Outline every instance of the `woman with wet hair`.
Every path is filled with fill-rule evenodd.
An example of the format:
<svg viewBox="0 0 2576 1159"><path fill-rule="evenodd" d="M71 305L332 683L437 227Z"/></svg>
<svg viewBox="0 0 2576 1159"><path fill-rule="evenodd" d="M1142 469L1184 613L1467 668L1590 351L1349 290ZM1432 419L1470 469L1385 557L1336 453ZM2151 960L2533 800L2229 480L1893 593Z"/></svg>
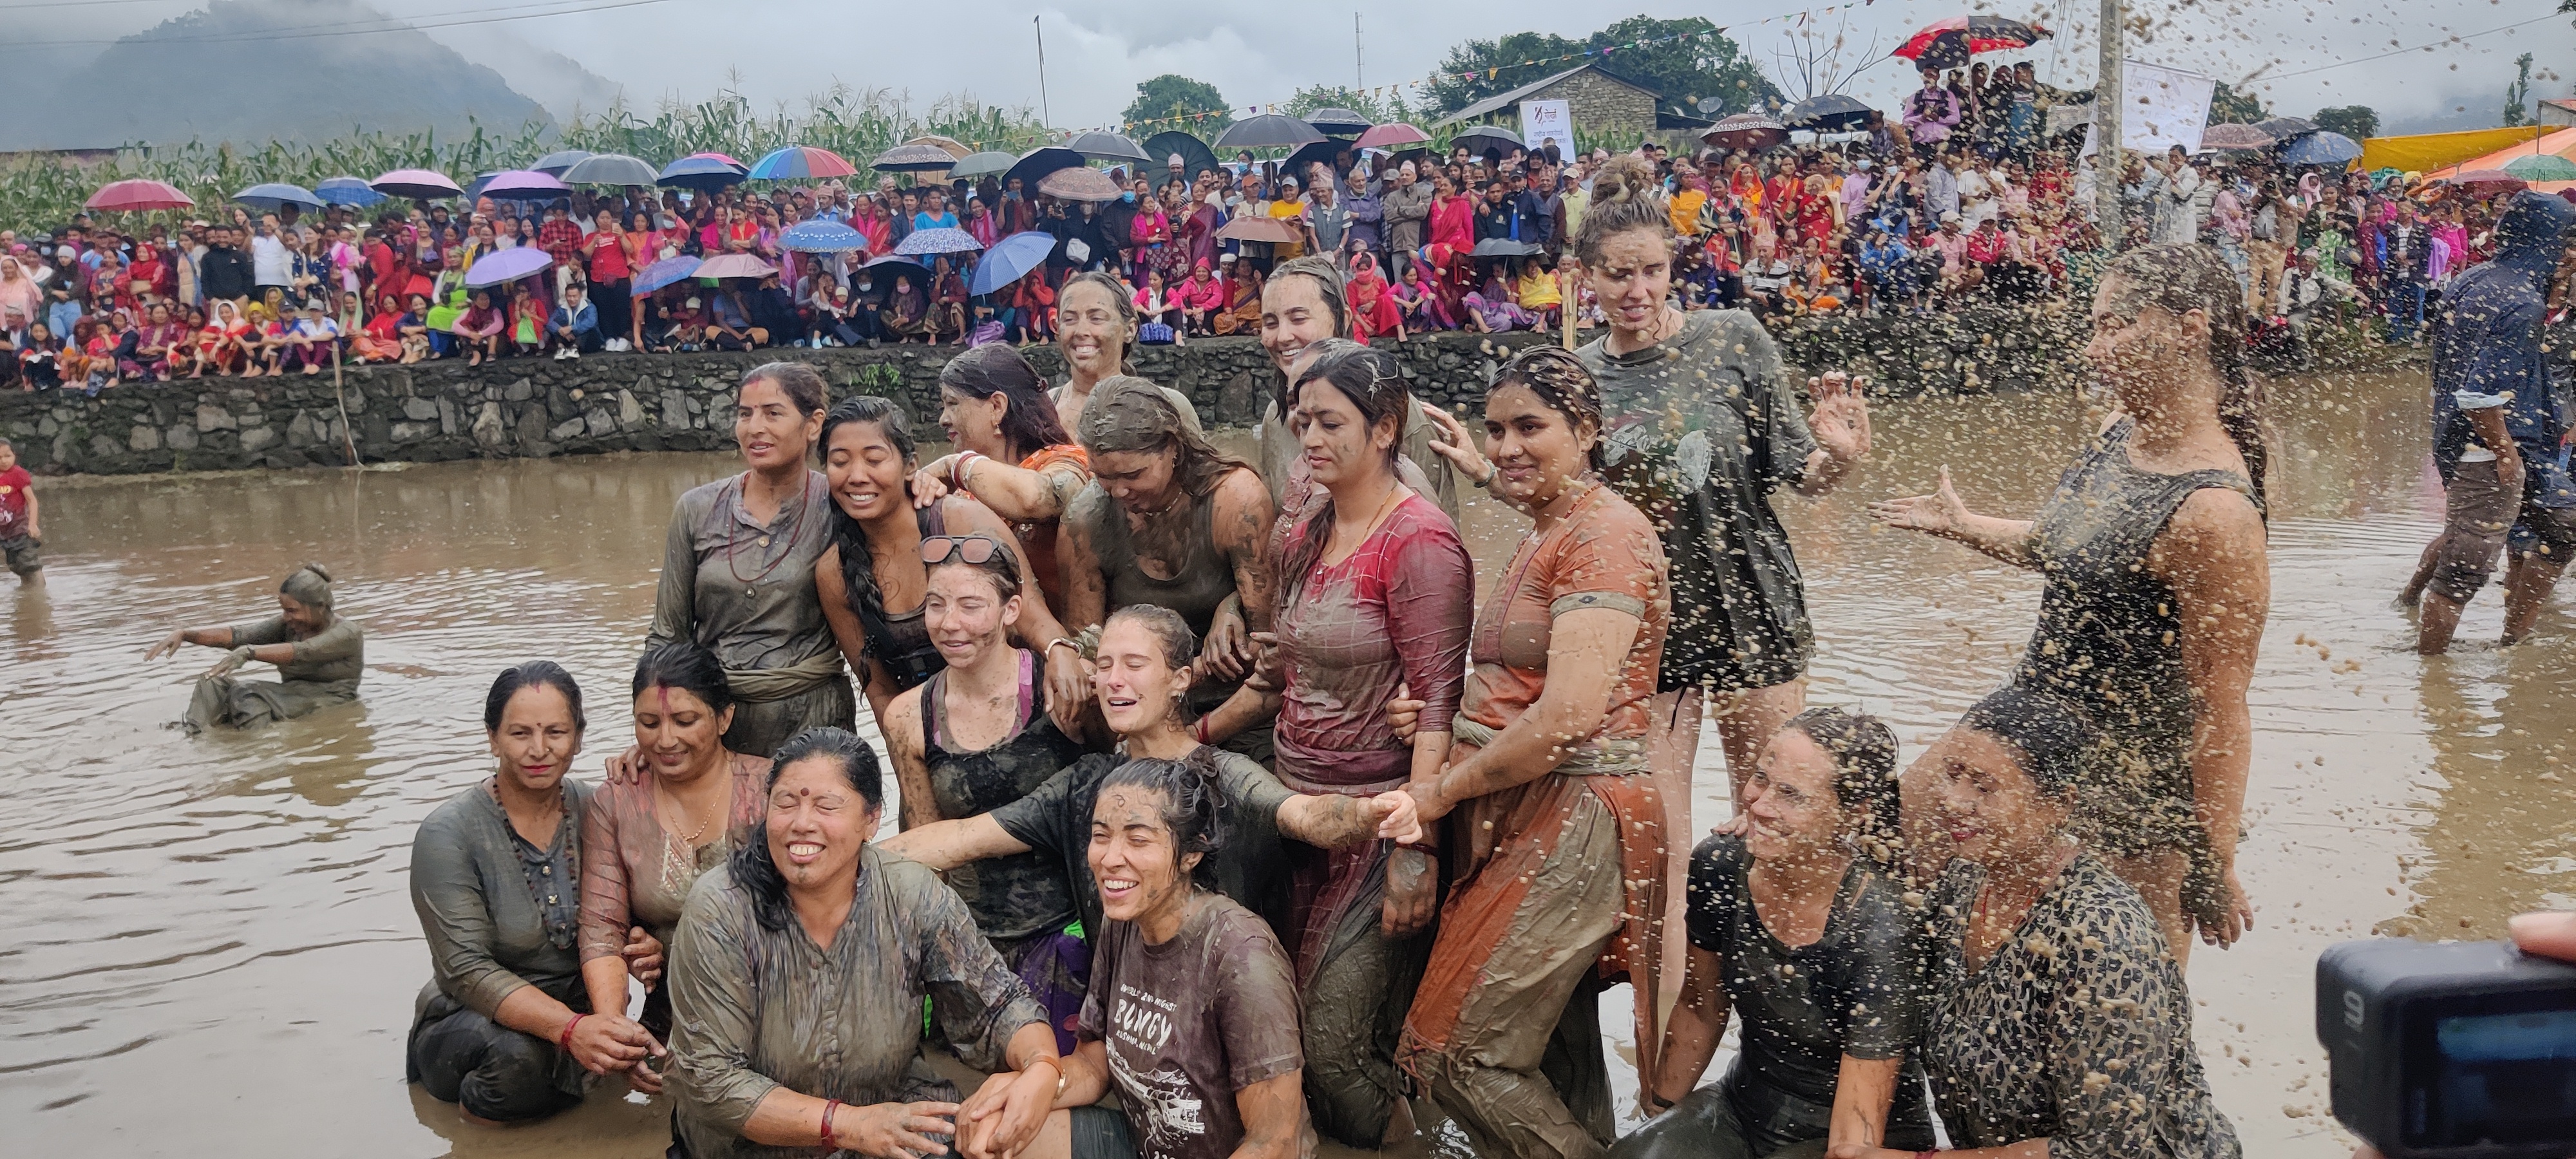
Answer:
<svg viewBox="0 0 2576 1159"><path fill-rule="evenodd" d="M824 473L807 468L807 454L818 444L828 403L825 383L813 367L775 361L747 372L737 389L733 429L747 469L740 474L692 489L678 500L670 526L647 649L691 639L718 657L737 705L724 744L734 753L767 754L804 727L850 727L856 707L815 586L815 563L831 545L831 494Z"/></svg>
<svg viewBox="0 0 2576 1159"><path fill-rule="evenodd" d="M1064 521L1063 549L1069 626L1085 630L1103 623L1109 611L1135 604L1154 604L1175 610L1204 642L1221 606L1233 599L1253 632L1270 630L1274 568L1264 549L1274 515L1268 493L1249 464L1214 447L1161 389L1141 378L1121 377L1104 382L1084 408L1079 432L1095 478L1074 500ZM1202 679L1190 688L1193 712L1210 712L1232 695L1248 657L1238 653L1228 665L1204 647L1199 658ZM1222 746L1266 762L1271 732L1266 724L1243 729Z"/></svg>
<svg viewBox="0 0 2576 1159"><path fill-rule="evenodd" d="M1906 773L1910 809L1948 837L1952 859L1922 909L1929 955L1920 1050L1942 1124L1956 1156L2116 1155L2180 1159L2236 1159L2242 1152L2231 1124L2216 1106L2191 1037L2193 1015L2179 962L2145 900L2072 832L2096 739L2076 713L2043 690L2009 685L1982 700L1920 756ZM1913 1159L1917 1153L1848 1141L1831 1147L1833 1159Z"/></svg>
<svg viewBox="0 0 2576 1159"><path fill-rule="evenodd" d="M329 706L355 700L364 668L362 625L335 612L331 575L318 563L301 564L280 583L276 598L278 615L238 625L179 629L146 651L146 661L173 655L186 644L226 649L226 656L197 679L182 725L193 734L212 727L245 728L300 717ZM240 680L232 673L253 660L276 665L280 679L275 682Z"/></svg>
<svg viewBox="0 0 2576 1159"><path fill-rule="evenodd" d="M1072 275L1058 291L1056 345L1068 368L1068 380L1049 394L1063 429L1078 432L1083 411L1098 387L1112 378L1132 374L1130 364L1140 320L1130 293L1110 273L1094 270ZM1185 396L1166 388L1166 392L1194 430L1198 428L1198 417Z"/></svg>
<svg viewBox="0 0 2576 1159"><path fill-rule="evenodd" d="M1042 666L1035 651L1012 647L1007 638L1029 605L1016 556L1009 545L986 535L924 537L919 554L928 574L920 622L945 666L920 685L894 697L881 721L885 746L896 771L905 831L943 819L977 816L1023 798L1084 754L1051 720ZM1061 1050L1073 1049L1069 1027L1084 995L1090 955L1081 940L1069 883L1059 862L1030 853L977 864L947 876L982 931L1048 1014Z"/></svg>
<svg viewBox="0 0 2576 1159"><path fill-rule="evenodd" d="M1534 522L1476 618L1463 708L1450 723L1455 742L1444 770L1405 785L1425 825L1456 813L1447 854L1455 874L1426 970L1403 1031L1397 1059L1464 1130L1480 1156L1595 1156L1611 1142L1611 1117L1595 995L1606 982L1633 981L1641 1073L1651 1074L1665 882L1664 807L1646 761L1654 684L1670 614L1663 552L1649 519L1600 480L1601 397L1582 361L1558 347L1524 349L1497 372L1485 398L1486 451L1482 455L1452 418L1435 450ZM1381 829L1408 844L1423 834Z"/></svg>
<svg viewBox="0 0 2576 1159"><path fill-rule="evenodd" d="M1924 531L2044 576L2039 621L2011 682L2064 700L2101 742L2087 756L2075 813L2088 845L2146 898L2177 958L2187 958L2194 927L2210 945L2230 946L2250 928L2253 913L2234 866L2253 739L2246 697L2270 603L2263 488L2267 459L2243 359L2245 316L2231 270L2206 246L2156 245L2129 251L2110 264L2093 305L2094 334L2084 354L2111 390L2119 411L2090 441L2031 522L1972 513L1943 474L1937 493L1873 503L1871 515L1893 526Z"/></svg>
<svg viewBox="0 0 2576 1159"><path fill-rule="evenodd" d="M483 718L496 772L435 809L419 826L412 845L409 889L432 959L432 979L419 996L406 1047L406 1076L440 1101L455 1103L470 1122L505 1123L542 1119L580 1103L590 1076L627 1071L647 1090L657 1086L643 1062L662 1051L646 1028L624 1017L624 991L614 1006L594 1007L584 990L576 946L579 900L575 892L589 786L565 778L586 726L579 687L564 669L548 661L505 669L487 694ZM661 954L657 945L636 956L638 969L648 973Z"/></svg>
<svg viewBox="0 0 2576 1159"><path fill-rule="evenodd" d="M1919 955L1911 934L1920 917L1905 901L1897 866L1900 839L1895 735L1879 719L1834 708L1811 708L1792 718L1766 745L1745 788L1744 823L1703 840L1691 856L1687 900L1688 966L1653 1073L1647 1073L1640 1103L1657 1117L1610 1149L1613 1159L1744 1159L1822 1150L1829 1144L1884 1145L1908 1154L1935 1145L1915 1043L1921 1004ZM1741 1015L1741 1052L1719 1083L1692 1090L1719 1046L1731 1010Z"/></svg>
<svg viewBox="0 0 2576 1159"><path fill-rule="evenodd" d="M1814 649L1800 571L1770 496L1786 486L1811 497L1828 492L1870 448L1870 427L1860 385L1835 372L1808 382L1813 414L1803 411L1774 341L1754 316L1738 310L1681 311L1670 303L1674 232L1659 178L1649 161L1622 156L1600 170L1572 247L1587 283L1608 319L1608 333L1576 352L1599 382L1606 417L1601 446L1608 484L1655 520L1671 563L1675 624L1658 679L1656 766L1667 794L1685 793L1702 717L1714 710L1733 786L1749 779L1759 747L1804 704L1804 671Z"/></svg>
<svg viewBox="0 0 2576 1159"><path fill-rule="evenodd" d="M1037 1136L1064 1075L1043 1015L976 928L966 906L928 868L872 848L884 795L874 750L848 730L818 727L782 744L768 776L764 819L726 863L691 892L670 953L669 976L676 1019L670 1076L681 1152L700 1159L777 1154L788 1148L882 1156L943 1153L962 1121L974 1121L997 1154L1015 1153ZM954 1086L921 1063L926 998L932 1012L967 1065L995 1073L962 1104Z"/></svg>
<svg viewBox="0 0 2576 1159"><path fill-rule="evenodd" d="M729 751L723 742L737 708L721 663L708 650L684 640L650 650L638 661L631 686L635 759L607 777L585 810L580 881L580 972L594 1008L624 1010L631 976L648 988L640 1020L657 1036L667 1037L671 1028L668 990L657 985L660 964L692 885L746 839L762 814L768 758ZM659 1075L641 1069L631 1074L639 1090L658 1090ZM648 956L652 969L639 972L636 962Z"/></svg>
<svg viewBox="0 0 2576 1159"><path fill-rule="evenodd" d="M829 539L810 570L831 635L861 680L873 717L883 722L895 696L921 685L946 664L924 617L929 563L925 549L961 537L981 537L1006 547L1023 591L1037 586L1010 525L971 494L950 494L924 505L909 490L919 464L905 411L888 399L862 395L836 405L822 426L820 452L825 463L830 504ZM1060 724L1069 722L1082 701L1087 674L1081 671L1078 648L1049 644L1066 636L1063 628L1041 600L1024 604L1011 633L1022 645L1039 651L1047 676L1050 709Z"/></svg>
<svg viewBox="0 0 2576 1159"><path fill-rule="evenodd" d="M1050 609L1060 617L1065 608L1058 554L1059 522L1067 504L1091 478L1085 451L1068 434L1036 371L1017 350L1004 343L977 346L942 367L940 423L956 451L931 462L912 478L915 504L927 505L952 491L972 495L1012 524Z"/></svg>
<svg viewBox="0 0 2576 1159"><path fill-rule="evenodd" d="M1262 292L1260 339L1279 377L1279 388L1269 400L1257 432L1257 465L1279 509L1303 517L1306 503L1321 501L1311 488L1295 487L1306 473L1295 417L1295 386L1312 352L1326 339L1352 339L1353 325L1345 277L1328 257L1302 257L1282 263L1272 273ZM1454 524L1460 516L1457 483L1447 461L1430 452L1430 441L1435 428L1407 401L1398 463L1407 476L1407 485L1437 504ZM1300 502L1291 503L1293 487Z"/></svg>

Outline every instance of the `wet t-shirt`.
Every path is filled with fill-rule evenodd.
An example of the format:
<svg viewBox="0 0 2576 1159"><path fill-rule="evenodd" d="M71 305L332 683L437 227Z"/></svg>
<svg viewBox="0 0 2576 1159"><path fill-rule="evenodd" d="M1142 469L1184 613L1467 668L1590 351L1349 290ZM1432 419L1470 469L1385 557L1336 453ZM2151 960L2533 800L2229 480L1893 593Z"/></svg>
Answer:
<svg viewBox="0 0 2576 1159"><path fill-rule="evenodd" d="M1269 914L1280 905L1285 869L1276 822L1278 808L1294 795L1266 769L1239 754L1202 746L1189 759L1212 759L1219 790L1219 819L1225 839L1209 867L1217 892L1255 910ZM1094 809L1102 780L1127 760L1122 754L1087 754L1020 799L988 814L1005 832L1037 853L1060 858L1086 931L1102 929L1102 905L1087 857Z"/></svg>
<svg viewBox="0 0 2576 1159"><path fill-rule="evenodd" d="M5 472L0 472L0 540L14 539L27 534L27 513L33 477L23 466L14 466Z"/></svg>
<svg viewBox="0 0 2576 1159"><path fill-rule="evenodd" d="M346 682L354 685L363 673L363 629L356 621L336 616L331 623L310 638L294 639L282 617L271 617L232 627L234 646L262 646L292 644L295 658L276 667L281 679L288 681L325 683Z"/></svg>
<svg viewBox="0 0 2576 1159"><path fill-rule="evenodd" d="M1920 1019L1922 967L1909 912L1893 885L1856 859L1837 889L1823 933L1813 944L1789 948L1762 923L1747 881L1754 862L1740 836L1716 835L1703 840L1692 854L1687 889L1687 931L1693 945L1722 959L1721 985L1742 1021L1741 1052L1731 1073L1732 1100L1757 1154L1829 1134L1841 1055L1870 1060L1906 1058L1888 1121L1889 1129L1929 1139L1929 1121L1919 1060L1911 1057Z"/></svg>
<svg viewBox="0 0 2576 1159"><path fill-rule="evenodd" d="M1082 1039L1102 1041L1140 1159L1227 1159L1245 1138L1236 1098L1240 1090L1302 1068L1300 1008L1287 957L1267 922L1226 897L1199 892L1175 937L1160 946L1147 944L1133 923L1110 922L1097 938L1092 979L1079 1024Z"/></svg>
<svg viewBox="0 0 2576 1159"><path fill-rule="evenodd" d="M1332 565L1320 562L1288 584L1273 627L1281 646L1271 651L1261 678L1283 693L1274 738L1282 771L1303 781L1334 785L1363 785L1403 776L1409 769L1412 746L1398 739L1386 719L1385 706L1402 683L1424 702L1418 728L1446 733L1460 699L1473 607L1473 565L1447 516L1419 494L1406 497L1349 556ZM1289 531L1282 559L1312 550L1308 536L1330 532L1308 522Z"/></svg>
<svg viewBox="0 0 2576 1159"><path fill-rule="evenodd" d="M1543 690L1555 618L1570 611L1604 607L1637 616L1643 621L1610 693L1608 711L1595 739L1645 736L1670 612L1663 551L1650 524L1638 509L1607 487L1593 483L1553 528L1526 536L1476 619L1463 716L1497 731L1506 728L1536 701Z"/></svg>

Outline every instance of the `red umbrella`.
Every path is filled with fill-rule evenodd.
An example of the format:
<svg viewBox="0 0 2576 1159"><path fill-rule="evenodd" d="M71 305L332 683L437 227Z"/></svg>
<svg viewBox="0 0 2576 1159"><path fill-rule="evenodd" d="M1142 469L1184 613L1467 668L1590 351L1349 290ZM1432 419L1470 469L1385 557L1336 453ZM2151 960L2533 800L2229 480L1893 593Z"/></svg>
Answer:
<svg viewBox="0 0 2576 1159"><path fill-rule="evenodd" d="M101 211L142 211L192 208L196 203L191 198L171 185L157 181L141 179L130 179L109 183L96 192L84 203L86 208Z"/></svg>
<svg viewBox="0 0 2576 1159"><path fill-rule="evenodd" d="M2052 37L2050 31L2039 25L1990 15L1963 15L1935 22L1917 31L1890 55L1917 61L1927 67L1952 66L1957 57L1978 53L2026 48L2038 39ZM1927 52L1933 54L1930 60L1924 59Z"/></svg>
<svg viewBox="0 0 2576 1159"><path fill-rule="evenodd" d="M2433 184L2446 185L2474 196L2491 196L2521 191L2529 187L2524 179L2500 169L2483 169L2451 173L2435 178Z"/></svg>
<svg viewBox="0 0 2576 1159"><path fill-rule="evenodd" d="M1406 123L1386 123L1373 126L1362 133L1354 143L1356 147L1394 150L1408 146L1428 143L1432 139L1422 130Z"/></svg>

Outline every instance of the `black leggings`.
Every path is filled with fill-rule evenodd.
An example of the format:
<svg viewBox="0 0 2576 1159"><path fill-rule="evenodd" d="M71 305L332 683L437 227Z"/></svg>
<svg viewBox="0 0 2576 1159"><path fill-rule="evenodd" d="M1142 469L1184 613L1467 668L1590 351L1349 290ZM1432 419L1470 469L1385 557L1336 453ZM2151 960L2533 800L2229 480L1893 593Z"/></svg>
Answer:
<svg viewBox="0 0 2576 1159"><path fill-rule="evenodd" d="M527 1034L505 1027L470 1009L461 1008L418 1027L409 1046L409 1069L434 1098L459 1104L469 1115L496 1122L525 1122L550 1117L580 1102L579 1097L562 1091L554 1082L558 1053L555 1047Z"/></svg>

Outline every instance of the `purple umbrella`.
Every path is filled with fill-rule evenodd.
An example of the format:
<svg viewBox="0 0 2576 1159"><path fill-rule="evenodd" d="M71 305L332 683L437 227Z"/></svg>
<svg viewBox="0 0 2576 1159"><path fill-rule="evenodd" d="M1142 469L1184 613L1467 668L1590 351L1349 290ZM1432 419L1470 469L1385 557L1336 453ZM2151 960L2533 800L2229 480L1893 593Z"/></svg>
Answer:
<svg viewBox="0 0 2576 1159"><path fill-rule="evenodd" d="M503 200L544 202L569 197L571 190L567 184L553 175L533 170L515 170L498 173L483 185L478 195Z"/></svg>
<svg viewBox="0 0 2576 1159"><path fill-rule="evenodd" d="M757 278L777 273L776 268L754 255L746 253L729 253L706 259L693 275L702 278L733 278L738 277Z"/></svg>
<svg viewBox="0 0 2576 1159"><path fill-rule="evenodd" d="M553 264L550 256L544 251L531 246L521 246L495 252L476 260L467 271L465 285L469 288L482 288L500 285L534 275L547 269Z"/></svg>

